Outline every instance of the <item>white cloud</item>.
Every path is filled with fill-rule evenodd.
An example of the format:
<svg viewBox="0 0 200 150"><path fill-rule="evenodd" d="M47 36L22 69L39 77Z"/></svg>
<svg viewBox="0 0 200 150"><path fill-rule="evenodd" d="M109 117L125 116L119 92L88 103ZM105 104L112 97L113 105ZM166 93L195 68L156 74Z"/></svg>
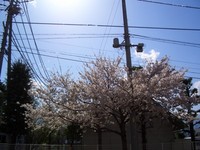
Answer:
<svg viewBox="0 0 200 150"><path fill-rule="evenodd" d="M149 53L144 53L146 52L139 53L135 52L135 56L138 58L142 59L146 61L153 61L153 62L157 60L157 59L160 54L160 52L156 52L153 48Z"/></svg>
<svg viewBox="0 0 200 150"><path fill-rule="evenodd" d="M193 87L198 89L198 93L200 94L200 81L196 81L198 82L193 83Z"/></svg>
<svg viewBox="0 0 200 150"><path fill-rule="evenodd" d="M30 4L35 7L37 6L37 0L32 0L34 1L30 1Z"/></svg>

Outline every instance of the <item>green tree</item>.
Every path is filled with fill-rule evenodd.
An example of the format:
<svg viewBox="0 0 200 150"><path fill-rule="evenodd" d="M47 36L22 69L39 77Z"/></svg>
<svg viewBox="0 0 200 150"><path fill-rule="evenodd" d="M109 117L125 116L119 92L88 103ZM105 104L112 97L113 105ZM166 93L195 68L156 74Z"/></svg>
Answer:
<svg viewBox="0 0 200 150"><path fill-rule="evenodd" d="M20 60L16 61L12 65L10 73L10 80L8 80L7 85L7 101L5 114L5 118L7 133L9 133L12 137L12 141L10 142L15 143L16 141L16 137L20 135L24 135L28 133L27 125L25 121L25 113L26 109L21 105L29 103L30 105L33 101L33 99L29 96L28 92L31 86L31 73L29 67Z"/></svg>
<svg viewBox="0 0 200 150"><path fill-rule="evenodd" d="M186 101L184 109L186 109L186 113L187 113L189 117L189 121L186 122L188 122L190 137L191 135L191 140L194 144L194 149L196 149L195 146L195 135L194 124L195 126L194 120L196 119L197 115L200 110L194 110L193 107L197 105L198 105L200 100L199 99L198 90L196 88L192 88L192 78L187 78L189 79L184 79L183 82L186 86L186 87L184 92L186 96L186 100L184 101Z"/></svg>
<svg viewBox="0 0 200 150"><path fill-rule="evenodd" d="M79 142L81 140L82 136L82 128L81 130L80 125L77 124L72 122L69 126L68 124L66 131L65 129L65 132L67 139L69 145L70 143L71 149L72 147L75 142Z"/></svg>
<svg viewBox="0 0 200 150"><path fill-rule="evenodd" d="M0 82L0 125L1 127L4 123L3 119L3 115L5 111L5 106L4 108L6 100L5 96L6 94L5 95L6 89L6 85L4 83ZM1 130L2 128L3 127L0 128Z"/></svg>

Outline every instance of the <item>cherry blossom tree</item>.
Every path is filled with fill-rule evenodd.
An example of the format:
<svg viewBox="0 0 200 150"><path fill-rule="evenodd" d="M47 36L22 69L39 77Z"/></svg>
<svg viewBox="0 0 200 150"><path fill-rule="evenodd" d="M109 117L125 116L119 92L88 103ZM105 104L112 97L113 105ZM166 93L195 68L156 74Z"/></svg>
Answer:
<svg viewBox="0 0 200 150"><path fill-rule="evenodd" d="M79 73L81 78L78 83L79 87L78 89L82 91L79 94L79 100L83 102L88 104L88 108L89 112L91 126L97 130L99 135L99 146L101 143L101 132L106 129L106 130L111 131L121 136L123 142L123 146L126 146L126 133L125 126L128 121L128 116L130 112L128 106L129 104L125 102L126 96L125 90L129 88L125 84L126 80L124 76L126 72L123 67L120 67L121 58L114 60L103 58L98 58L90 63L86 64L85 65L83 73ZM120 127L120 130L113 130L113 127L107 128L117 123L118 125L116 126ZM127 149L127 147L124 148Z"/></svg>
<svg viewBox="0 0 200 150"><path fill-rule="evenodd" d="M149 115L148 121L153 117L160 115L169 115L169 112L175 108L178 104L178 101L175 99L179 99L183 88L183 84L181 82L183 78L184 72L180 70L178 71L171 67L168 62L168 58L164 58L160 61L148 63L144 68L134 71L132 75L127 79L126 77L127 71L126 67L120 66L120 59L112 60L105 58L99 58L89 64L86 64L84 72L81 75L81 79L82 91L85 97L81 100L85 99L86 101L91 100L92 105L98 105L98 108L102 115L106 116L106 120L109 120L110 126L104 127L109 131L113 132L121 136L122 144L122 149L125 150L127 149L127 145L126 128L127 124L130 120L130 113L131 114L138 114L136 115L131 115L134 116L134 121L139 121L137 120L142 119L144 124L144 116L146 119ZM118 127L117 129L113 128L112 123ZM144 134L143 135L143 140L145 137L145 132L143 127ZM144 139L144 144L146 142Z"/></svg>
<svg viewBox="0 0 200 150"><path fill-rule="evenodd" d="M185 122L188 126L189 130L187 131L189 132L191 137L191 141L193 144L194 149L196 149L195 138L195 131L194 126L199 123L198 119L197 117L200 111L200 109L197 107L195 110L195 106L198 106L200 102L200 95L198 94L198 90L197 88L193 88L192 83L192 78L186 78L188 79L184 79L183 82L185 84L184 95L181 100L181 106L178 110L181 115L182 113L181 119L185 121Z"/></svg>
<svg viewBox="0 0 200 150"><path fill-rule="evenodd" d="M122 150L127 150L127 134L126 128L131 119L135 122L144 123L142 128L144 132L143 136L144 140L144 144L146 144L145 135L146 137L146 122L151 120L152 118L160 116L167 116L171 113L175 112L176 108L180 107L182 93L184 86L181 81L183 81L184 71L180 70L176 70L169 65L168 58L164 58L160 61L152 62L148 62L143 68L133 71L131 76L127 77L127 73L128 69L122 65L121 58L111 59L100 57L93 61L84 65L84 71L80 72L80 77L77 81L73 81L68 73L65 75L53 74L51 79L48 82L46 87L42 85L38 86L38 84L31 92L40 102L40 107L34 108L29 105L25 107L29 107L27 115L30 119L29 124L35 128L43 125L47 125L52 128L58 128L71 122L75 122L80 124L83 126L88 126L97 130L99 130L99 138L101 138L101 132L104 130L110 131L117 134L121 137L122 145ZM102 143L100 139L98 143Z"/></svg>
<svg viewBox="0 0 200 150"><path fill-rule="evenodd" d="M49 135L53 132L57 131L63 128L65 128L73 122L76 122L78 119L78 114L76 111L83 108L79 108L80 106L73 97L74 96L73 91L73 85L74 83L70 76L69 72L64 75L61 75L57 73L55 73L51 75L51 79L47 81L46 85L35 83L29 93L34 97L37 102L37 106L28 104L27 104L23 106L27 108L26 115L27 120L29 127L30 127L34 130L39 130L43 128L48 128L49 130ZM84 114L79 114L82 115Z"/></svg>
<svg viewBox="0 0 200 150"><path fill-rule="evenodd" d="M170 120L174 119L173 113L175 108L180 105L178 101L183 92L184 86L181 81L182 81L184 73L184 71L182 70L177 71L169 65L167 56L160 61L152 62L147 63L147 65L141 69L138 70L133 72L132 80L134 87L136 87L134 91L138 94L137 98L138 104L137 111L137 116L135 120L140 127L141 131L141 135L143 150L145 150L147 141L146 136L146 130L150 125L151 127L151 121L156 118L164 119L165 117L165 120L170 119Z"/></svg>

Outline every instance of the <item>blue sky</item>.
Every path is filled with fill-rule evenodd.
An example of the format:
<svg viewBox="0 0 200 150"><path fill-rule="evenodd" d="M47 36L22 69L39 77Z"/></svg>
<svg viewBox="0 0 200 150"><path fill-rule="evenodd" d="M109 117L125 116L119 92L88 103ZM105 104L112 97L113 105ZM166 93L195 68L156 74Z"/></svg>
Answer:
<svg viewBox="0 0 200 150"><path fill-rule="evenodd" d="M13 29L20 46L23 52L25 46L33 66L38 74L43 74L44 65L48 72L55 71L65 73L68 69L73 74L74 78L78 77L77 73L82 70L82 61L87 62L94 59L94 55L101 55L114 58L114 57L123 56L125 64L125 49L113 49L112 44L113 38L117 37L122 43L123 39L123 27L102 27L98 25L123 25L121 0L34 0L36 1L27 3L30 21L37 23L59 23L59 25L49 25L33 24L31 25L38 48L44 63L42 67L40 59L37 55L33 56L32 53L37 53L35 44L31 35L30 25L26 25L13 23ZM200 63L199 59L200 53L200 31L186 30L148 29L145 27L153 27L191 29L200 29L200 0L152 0L155 2L160 2L174 5L155 4L150 1L126 0L129 27L132 45L141 42L145 44L144 52L140 54L136 54L134 48L131 49L132 53L132 65L141 65L146 58L160 59L165 56L170 57L170 64L178 69L182 68L189 69L185 76L193 77L194 84L200 87ZM13 20L19 22L27 22L27 12L24 8L25 5L20 5L23 9L21 14L17 15ZM19 58L19 52L14 50L12 55L13 61ZM2 10L0 16L0 22L5 21L6 13ZM6 61L4 59L3 74L6 74ZM1 25L0 32L1 36L3 29ZM146 28L133 28L133 26L142 27ZM184 6L190 6L196 8L187 8ZM28 33L28 40L24 33ZM0 2L0 4L8 4L5 2ZM94 26L85 26L91 24ZM30 47L33 48L31 52ZM0 78L6 78L4 76ZM25 25L26 31L24 29Z"/></svg>

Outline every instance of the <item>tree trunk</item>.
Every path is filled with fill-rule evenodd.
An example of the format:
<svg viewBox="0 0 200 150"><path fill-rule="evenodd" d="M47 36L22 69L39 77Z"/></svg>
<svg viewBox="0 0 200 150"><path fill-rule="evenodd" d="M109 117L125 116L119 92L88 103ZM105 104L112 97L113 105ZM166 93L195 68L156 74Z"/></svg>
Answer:
<svg viewBox="0 0 200 150"><path fill-rule="evenodd" d="M195 134L193 121L192 120L189 124L190 128L191 140L193 146L193 150L196 150L195 138Z"/></svg>
<svg viewBox="0 0 200 150"><path fill-rule="evenodd" d="M73 150L73 147L74 143L72 141L70 144L70 150Z"/></svg>
<svg viewBox="0 0 200 150"><path fill-rule="evenodd" d="M17 136L14 132L11 136L11 140L9 150L15 150L16 142L16 138Z"/></svg>
<svg viewBox="0 0 200 150"><path fill-rule="evenodd" d="M98 139L98 150L102 150L102 129L100 127L97 129Z"/></svg>
<svg viewBox="0 0 200 150"><path fill-rule="evenodd" d="M127 147L127 139L126 132L126 128L125 124L122 124L121 127L121 136L122 146L122 150L128 150Z"/></svg>
<svg viewBox="0 0 200 150"><path fill-rule="evenodd" d="M51 135L52 131L48 136L48 150L51 150Z"/></svg>
<svg viewBox="0 0 200 150"><path fill-rule="evenodd" d="M146 125L142 120L141 125L141 129L142 143L142 148L143 150L147 150L146 143L147 145L146 132Z"/></svg>

